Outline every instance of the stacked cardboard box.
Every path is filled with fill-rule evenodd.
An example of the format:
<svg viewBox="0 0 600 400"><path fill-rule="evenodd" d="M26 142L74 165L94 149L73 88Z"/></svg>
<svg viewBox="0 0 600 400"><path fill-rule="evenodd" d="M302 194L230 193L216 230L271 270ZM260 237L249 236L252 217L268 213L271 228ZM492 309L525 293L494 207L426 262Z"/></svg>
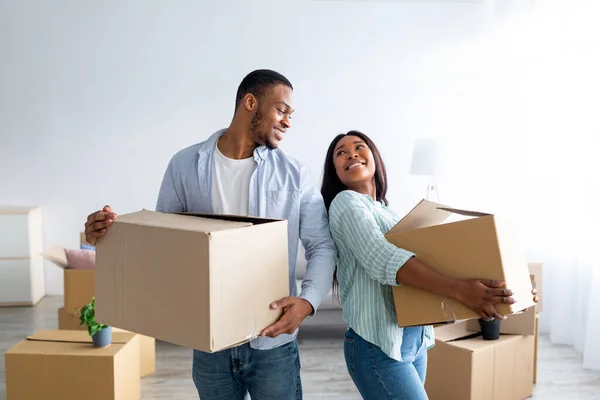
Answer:
<svg viewBox="0 0 600 400"><path fill-rule="evenodd" d="M114 332L110 346L103 348L96 348L92 346L90 337L87 332L62 330L41 330L28 337L11 348L5 354L7 400L68 399L83 398L93 400L120 400L139 399L141 395L140 390L139 335L127 332Z"/></svg>
<svg viewBox="0 0 600 400"><path fill-rule="evenodd" d="M534 365L533 382L537 384L537 362L538 350L539 328L539 315L542 311L543 297L543 276L542 271L543 267L543 263L539 262L530 262L529 267L531 278L535 288L537 289L539 300L535 308L536 309L535 322L535 332L534 355Z"/></svg>
<svg viewBox="0 0 600 400"><path fill-rule="evenodd" d="M499 340L483 340L479 333L470 331L467 326L468 320L458 323L435 328L436 342L434 347L429 350L427 376L425 386L429 399L434 400L520 400L530 397L533 392L534 331L529 332L524 328L521 334L501 334ZM534 309L523 314L535 318Z"/></svg>
<svg viewBox="0 0 600 400"><path fill-rule="evenodd" d="M538 302L535 306L530 308L524 313L510 315L507 320L501 323L501 334L522 334L533 335L534 344L533 351L533 376L532 380L534 384L537 382L537 360L538 350L539 328L539 314L542 309L542 299L543 295L542 280L542 263L536 262L529 262L528 265L530 273L530 278L533 287L537 289L538 293ZM469 320L467 326L469 331L476 332L479 330L476 320Z"/></svg>
<svg viewBox="0 0 600 400"><path fill-rule="evenodd" d="M81 326L79 322L78 310L82 307L90 302L95 295L95 269L73 269L69 267L65 253L65 249L59 246L54 246L41 254L43 257L63 269L64 283L64 307L58 308L58 326L59 330L85 330L86 326ZM149 375L155 372L155 339L151 337L143 335L139 335L140 355L140 373L142 377ZM85 241L85 235L80 232L80 248L86 250L94 250L94 247ZM116 327L112 327L114 331L119 331Z"/></svg>

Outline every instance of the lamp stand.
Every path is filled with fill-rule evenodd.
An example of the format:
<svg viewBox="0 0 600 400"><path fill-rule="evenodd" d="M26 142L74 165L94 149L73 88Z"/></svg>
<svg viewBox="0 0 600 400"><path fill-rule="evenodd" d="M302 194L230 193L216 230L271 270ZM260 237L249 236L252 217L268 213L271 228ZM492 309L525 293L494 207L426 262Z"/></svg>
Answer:
<svg viewBox="0 0 600 400"><path fill-rule="evenodd" d="M437 184L433 183L431 183L427 186L426 199L426 200L439 203L440 201L439 197L439 193Z"/></svg>

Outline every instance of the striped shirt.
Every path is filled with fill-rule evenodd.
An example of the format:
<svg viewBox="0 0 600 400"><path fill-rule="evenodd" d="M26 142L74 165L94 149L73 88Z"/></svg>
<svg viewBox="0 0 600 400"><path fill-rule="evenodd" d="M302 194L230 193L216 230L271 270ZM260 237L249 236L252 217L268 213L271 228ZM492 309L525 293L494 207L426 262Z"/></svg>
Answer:
<svg viewBox="0 0 600 400"><path fill-rule="evenodd" d="M392 359L402 361L401 351L404 329L398 326L392 292L392 286L397 286L396 274L400 267L415 254L391 244L384 236L400 219L391 209L374 200L369 196L348 189L338 194L331 204L329 212L330 229L339 253L338 259L337 276L344 319L353 330L367 341L377 346ZM430 349L434 344L434 334L432 326L424 326L423 345Z"/></svg>

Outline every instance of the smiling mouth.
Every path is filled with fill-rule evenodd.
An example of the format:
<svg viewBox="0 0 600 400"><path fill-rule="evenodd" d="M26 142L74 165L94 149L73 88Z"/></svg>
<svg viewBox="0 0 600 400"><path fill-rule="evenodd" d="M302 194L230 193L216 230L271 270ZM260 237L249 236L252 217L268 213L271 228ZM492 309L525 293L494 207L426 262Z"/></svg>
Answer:
<svg viewBox="0 0 600 400"><path fill-rule="evenodd" d="M365 162L359 162L351 165L346 168L347 171L355 169L359 167L361 167L365 165Z"/></svg>

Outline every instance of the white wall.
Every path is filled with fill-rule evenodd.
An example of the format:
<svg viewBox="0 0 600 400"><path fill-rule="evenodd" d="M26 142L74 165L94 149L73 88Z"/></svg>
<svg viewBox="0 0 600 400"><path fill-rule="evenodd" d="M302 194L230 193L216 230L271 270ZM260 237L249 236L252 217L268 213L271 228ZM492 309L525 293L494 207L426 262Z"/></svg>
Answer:
<svg viewBox="0 0 600 400"><path fill-rule="evenodd" d="M295 123L281 147L308 164L319 182L326 147L335 134L354 128L365 130L382 146L392 181L390 198L401 212L423 195L422 182L413 182L408 174L413 137L421 133L420 121L436 117L426 102L415 106L415 97L426 83L415 79L424 57L435 50L479 35L487 29L495 11L493 3L409 2L241 2L153 1L105 2L33 1L3 0L0 9L0 204L32 204L44 206L44 244L76 247L87 214L109 203L118 214L144 208L153 209L162 175L169 158L181 148L200 141L231 121L236 87L244 75L254 68L272 68L285 74L295 86ZM58 267L46 264L47 293L62 293L62 276Z"/></svg>
<svg viewBox="0 0 600 400"><path fill-rule="evenodd" d="M89 3L3 0L0 9L0 204L34 204L44 206L44 243L76 247L87 214L108 203L120 214L143 208L153 209L165 165L176 150L202 140L231 121L236 87L245 74L255 68L273 68L285 74L295 86L295 118L282 148L306 162L319 182L325 150L335 133L358 128L372 136L383 152L391 182L389 198L400 213L406 211L424 195L425 181L408 175L413 139L419 136L456 137L466 140L482 126L479 84L487 82L493 62L478 55L481 48L473 45L491 33L494 26L527 12L528 1L486 0L470 2L434 1L338 1L252 2L142 1ZM477 186L463 180L441 188L444 202L477 205ZM62 293L62 275L56 266L46 264L48 293ZM461 174L481 159L473 159L446 175Z"/></svg>

